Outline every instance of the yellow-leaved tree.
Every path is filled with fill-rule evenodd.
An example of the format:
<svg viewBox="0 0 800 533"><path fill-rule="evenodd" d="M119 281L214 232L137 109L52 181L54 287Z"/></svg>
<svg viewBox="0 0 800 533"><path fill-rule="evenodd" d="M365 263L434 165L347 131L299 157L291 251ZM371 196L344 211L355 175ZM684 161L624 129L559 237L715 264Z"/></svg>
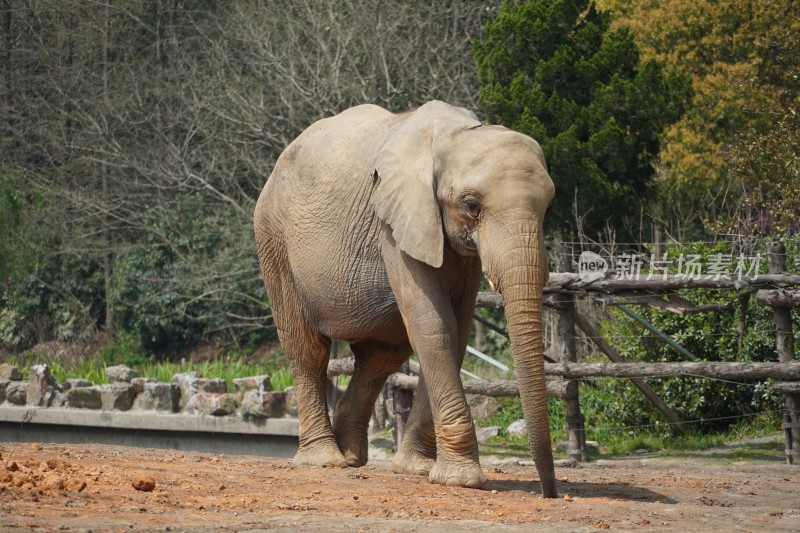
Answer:
<svg viewBox="0 0 800 533"><path fill-rule="evenodd" d="M706 228L744 233L783 234L797 231L796 221L800 216L800 204L792 190L797 190L800 179L800 119L800 3L795 0L677 0L663 1L601 0L597 3L615 14L615 24L631 27L644 59L654 58L692 75L694 94L692 105L679 121L667 128L662 138L660 179L663 196L669 200L660 204L665 221L702 222Z"/></svg>

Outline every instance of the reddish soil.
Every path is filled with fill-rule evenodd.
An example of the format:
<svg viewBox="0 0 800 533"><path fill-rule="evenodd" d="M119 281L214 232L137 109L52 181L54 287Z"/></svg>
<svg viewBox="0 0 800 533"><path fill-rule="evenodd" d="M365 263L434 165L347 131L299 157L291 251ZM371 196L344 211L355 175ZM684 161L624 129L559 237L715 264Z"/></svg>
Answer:
<svg viewBox="0 0 800 533"><path fill-rule="evenodd" d="M561 498L549 501L538 497L535 468L484 463L489 482L483 490L445 487L431 484L424 477L392 474L387 460L376 460L359 469L292 469L290 460L240 456L225 456L116 446L0 443L0 530L5 531L310 531L541 531L658 530L723 531L727 529L800 532L800 467L773 462L645 459L605 460L556 470Z"/></svg>

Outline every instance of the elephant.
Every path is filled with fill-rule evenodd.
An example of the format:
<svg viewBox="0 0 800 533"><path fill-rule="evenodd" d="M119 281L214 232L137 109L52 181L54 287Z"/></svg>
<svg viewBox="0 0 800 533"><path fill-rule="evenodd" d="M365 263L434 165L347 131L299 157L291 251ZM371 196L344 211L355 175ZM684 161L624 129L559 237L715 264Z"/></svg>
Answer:
<svg viewBox="0 0 800 533"><path fill-rule="evenodd" d="M403 440L391 463L394 472L427 475L432 483L479 488L487 482L480 465L475 428L459 377L482 273L504 298L514 362L532 452L544 497L557 497L547 408L542 330L542 290L549 277L543 237L543 218L555 194L540 145L530 137L500 126L483 124L471 111L433 100L413 111L396 114L373 104L360 105L314 123L299 135L278 158L254 208L254 228L258 256L279 339L290 363L298 402L299 447L292 464L333 467L362 466L367 462L367 431L372 408L390 373L396 372L413 351L421 364L419 385ZM332 339L348 342L354 355L354 372L348 387L334 409L331 421L326 404L326 371Z"/></svg>

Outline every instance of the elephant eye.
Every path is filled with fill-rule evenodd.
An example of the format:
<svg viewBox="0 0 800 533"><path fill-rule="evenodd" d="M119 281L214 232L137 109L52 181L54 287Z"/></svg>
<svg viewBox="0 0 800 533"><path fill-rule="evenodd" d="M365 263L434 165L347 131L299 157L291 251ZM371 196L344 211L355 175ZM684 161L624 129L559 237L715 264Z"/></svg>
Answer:
<svg viewBox="0 0 800 533"><path fill-rule="evenodd" d="M481 205L476 199L472 198L467 198L464 203L466 210L474 217L479 216L481 211Z"/></svg>

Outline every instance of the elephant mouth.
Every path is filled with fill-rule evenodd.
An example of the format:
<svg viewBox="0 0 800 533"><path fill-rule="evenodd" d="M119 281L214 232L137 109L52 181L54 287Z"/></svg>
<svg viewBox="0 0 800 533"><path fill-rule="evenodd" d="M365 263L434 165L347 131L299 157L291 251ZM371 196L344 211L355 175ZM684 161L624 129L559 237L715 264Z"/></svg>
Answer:
<svg viewBox="0 0 800 533"><path fill-rule="evenodd" d="M473 229L465 227L459 233L457 238L451 240L451 242L458 253L463 256L470 257L474 257L479 256L478 246L475 240L475 234Z"/></svg>

